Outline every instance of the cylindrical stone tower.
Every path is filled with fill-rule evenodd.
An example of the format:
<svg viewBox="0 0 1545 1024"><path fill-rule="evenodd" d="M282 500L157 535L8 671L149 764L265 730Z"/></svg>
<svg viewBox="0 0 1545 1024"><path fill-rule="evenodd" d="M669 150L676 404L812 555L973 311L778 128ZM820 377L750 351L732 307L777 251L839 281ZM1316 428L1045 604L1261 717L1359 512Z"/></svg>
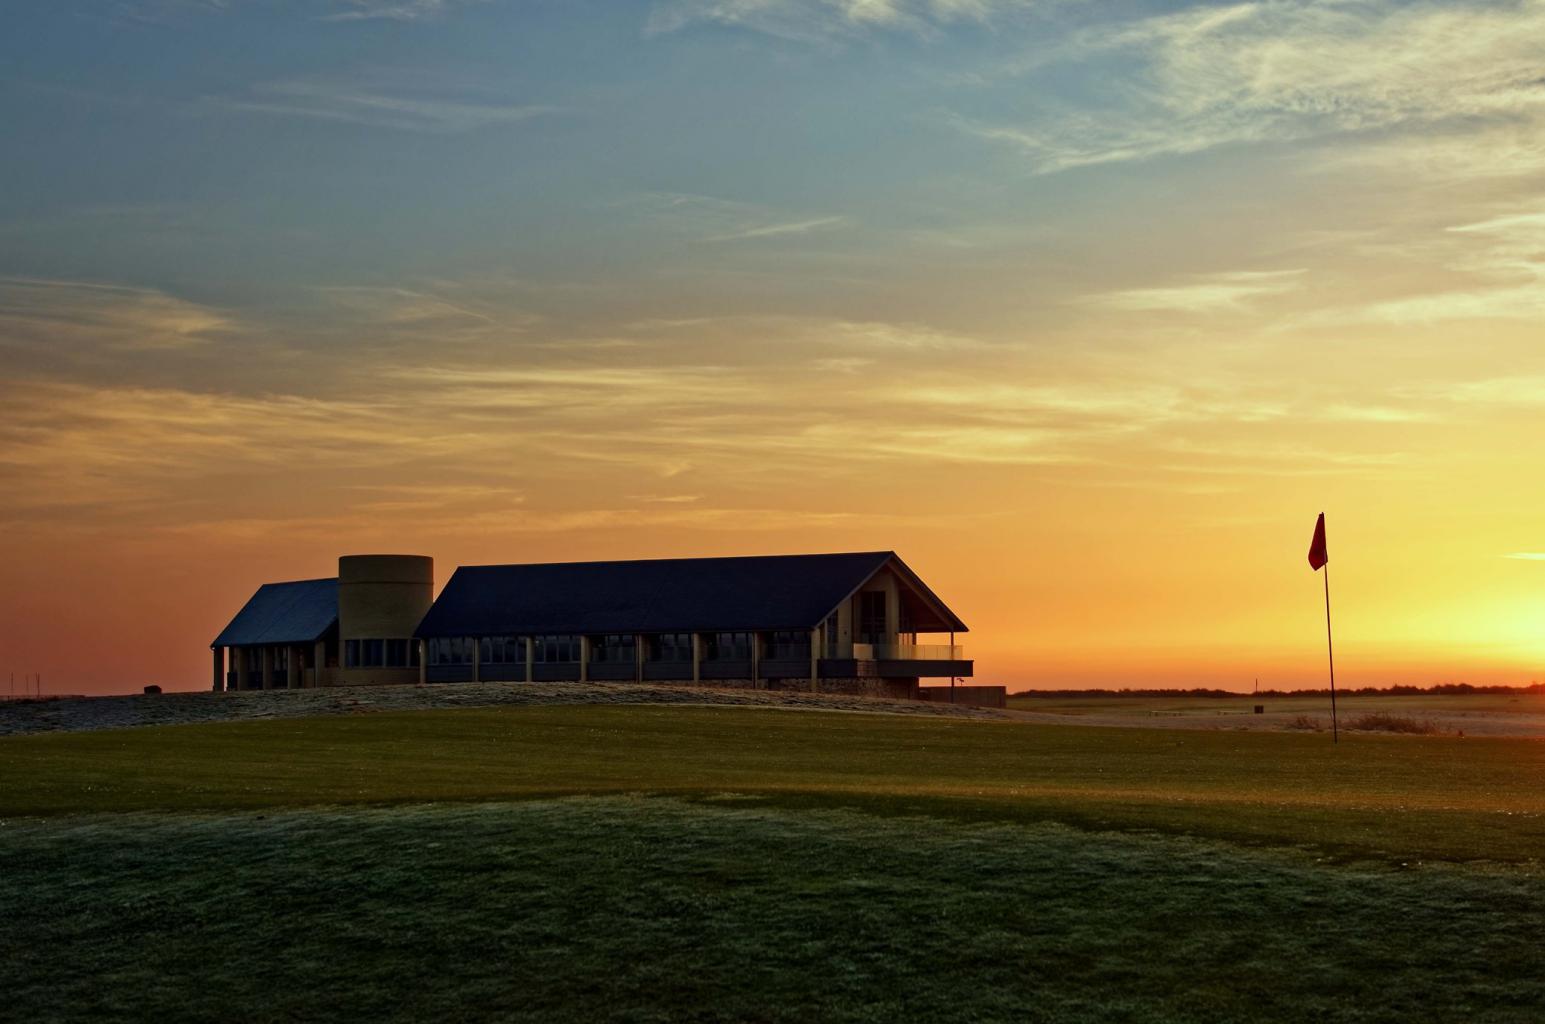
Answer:
<svg viewBox="0 0 1545 1024"><path fill-rule="evenodd" d="M339 633L342 658L340 682L346 685L416 682L419 677L416 644L411 637L433 601L433 560L427 556L369 554L342 556L339 560L338 583Z"/></svg>

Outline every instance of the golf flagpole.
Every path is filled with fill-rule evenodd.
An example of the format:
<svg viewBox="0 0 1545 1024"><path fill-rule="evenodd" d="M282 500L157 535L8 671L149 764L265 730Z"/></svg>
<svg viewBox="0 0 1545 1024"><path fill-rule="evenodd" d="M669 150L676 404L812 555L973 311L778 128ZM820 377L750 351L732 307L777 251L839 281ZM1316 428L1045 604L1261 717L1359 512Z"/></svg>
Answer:
<svg viewBox="0 0 1545 1024"><path fill-rule="evenodd" d="M1328 553L1326 540L1325 517L1323 511L1318 518L1308 555L1309 563L1313 570L1323 572L1327 633L1327 645L1333 725L1333 743L1339 743L1339 733L1336 704L1333 646L1328 578Z"/></svg>

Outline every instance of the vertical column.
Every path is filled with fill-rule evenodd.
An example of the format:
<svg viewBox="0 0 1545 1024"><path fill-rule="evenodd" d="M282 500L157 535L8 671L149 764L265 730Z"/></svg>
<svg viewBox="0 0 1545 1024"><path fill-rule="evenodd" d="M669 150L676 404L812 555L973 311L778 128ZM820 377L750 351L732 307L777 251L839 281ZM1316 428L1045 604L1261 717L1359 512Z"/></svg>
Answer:
<svg viewBox="0 0 1545 1024"><path fill-rule="evenodd" d="M242 647L234 647L230 649L235 666L236 678L236 689L241 690L249 689L249 668L250 648Z"/></svg>
<svg viewBox="0 0 1545 1024"><path fill-rule="evenodd" d="M472 682L480 682L480 670L481 642L479 637L471 637L472 649Z"/></svg>
<svg viewBox="0 0 1545 1024"><path fill-rule="evenodd" d="M645 654L645 634L634 634L635 656L635 682L642 683Z"/></svg>
<svg viewBox="0 0 1545 1024"><path fill-rule="evenodd" d="M699 684L701 676L701 635L694 631L691 635L692 661L692 681L694 685Z"/></svg>
<svg viewBox="0 0 1545 1024"><path fill-rule="evenodd" d="M326 670L326 640L322 639L315 642L313 646L313 674L312 685L319 687L324 685L324 677Z"/></svg>
<svg viewBox="0 0 1545 1024"><path fill-rule="evenodd" d="M821 627L817 627L811 630L810 657L810 682L812 691L819 691L818 663L821 643L822 631Z"/></svg>
<svg viewBox="0 0 1545 1024"><path fill-rule="evenodd" d="M886 642L893 645L900 642L900 594L898 581L892 576L888 576L886 582Z"/></svg>
<svg viewBox="0 0 1545 1024"><path fill-rule="evenodd" d="M418 668L419 684L424 686L427 682L427 641L423 639L419 639L415 641L417 646L419 662Z"/></svg>
<svg viewBox="0 0 1545 1024"><path fill-rule="evenodd" d="M286 678L286 688L290 689L301 688L303 684L304 660L303 654L304 648L298 645L291 645L288 649L288 657L289 663Z"/></svg>
<svg viewBox="0 0 1545 1024"><path fill-rule="evenodd" d="M762 634L754 630L751 634L751 658L752 688L757 689L763 688L760 677L760 664L762 649Z"/></svg>
<svg viewBox="0 0 1545 1024"><path fill-rule="evenodd" d="M273 649L265 645L260 649L261 681L261 689L268 690L273 688Z"/></svg>
<svg viewBox="0 0 1545 1024"><path fill-rule="evenodd" d="M840 604L837 614L837 626L838 634L836 639L837 657L849 658L853 656L852 646L854 629L853 624L854 598L849 598Z"/></svg>
<svg viewBox="0 0 1545 1024"><path fill-rule="evenodd" d="M579 639L579 655L580 659L579 682L588 682L588 672L591 650L590 636L582 634Z"/></svg>
<svg viewBox="0 0 1545 1024"><path fill-rule="evenodd" d="M533 681L534 653L535 638L530 636L524 637L525 657L525 680L528 684Z"/></svg>
<svg viewBox="0 0 1545 1024"><path fill-rule="evenodd" d="M225 690L224 653L224 648L215 645L212 649L213 655L213 671L212 688L216 693Z"/></svg>

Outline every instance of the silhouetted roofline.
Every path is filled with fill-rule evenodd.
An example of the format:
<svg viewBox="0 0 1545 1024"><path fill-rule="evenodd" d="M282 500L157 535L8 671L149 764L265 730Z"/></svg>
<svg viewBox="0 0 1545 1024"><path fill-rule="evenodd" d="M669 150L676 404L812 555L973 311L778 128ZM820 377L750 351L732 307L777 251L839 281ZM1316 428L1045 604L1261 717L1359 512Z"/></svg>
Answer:
<svg viewBox="0 0 1545 1024"><path fill-rule="evenodd" d="M263 584L212 642L210 647L268 645L315 642L325 636L338 620L337 577L279 582Z"/></svg>
<svg viewBox="0 0 1545 1024"><path fill-rule="evenodd" d="M492 564L458 567L414 634L421 637L555 633L602 634L610 632L702 632L815 628L886 565L898 565L902 579L940 614L941 620L962 632L968 629L891 550L831 553Z"/></svg>

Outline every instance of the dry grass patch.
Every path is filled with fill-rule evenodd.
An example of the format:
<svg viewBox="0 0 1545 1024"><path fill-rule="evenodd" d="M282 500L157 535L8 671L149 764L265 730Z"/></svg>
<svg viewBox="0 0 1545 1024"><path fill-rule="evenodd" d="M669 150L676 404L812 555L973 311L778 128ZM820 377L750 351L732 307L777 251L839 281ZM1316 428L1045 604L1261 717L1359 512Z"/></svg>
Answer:
<svg viewBox="0 0 1545 1024"><path fill-rule="evenodd" d="M1431 720L1380 712L1362 715L1349 721L1347 728L1356 731L1379 732L1418 735L1439 735L1442 730Z"/></svg>

